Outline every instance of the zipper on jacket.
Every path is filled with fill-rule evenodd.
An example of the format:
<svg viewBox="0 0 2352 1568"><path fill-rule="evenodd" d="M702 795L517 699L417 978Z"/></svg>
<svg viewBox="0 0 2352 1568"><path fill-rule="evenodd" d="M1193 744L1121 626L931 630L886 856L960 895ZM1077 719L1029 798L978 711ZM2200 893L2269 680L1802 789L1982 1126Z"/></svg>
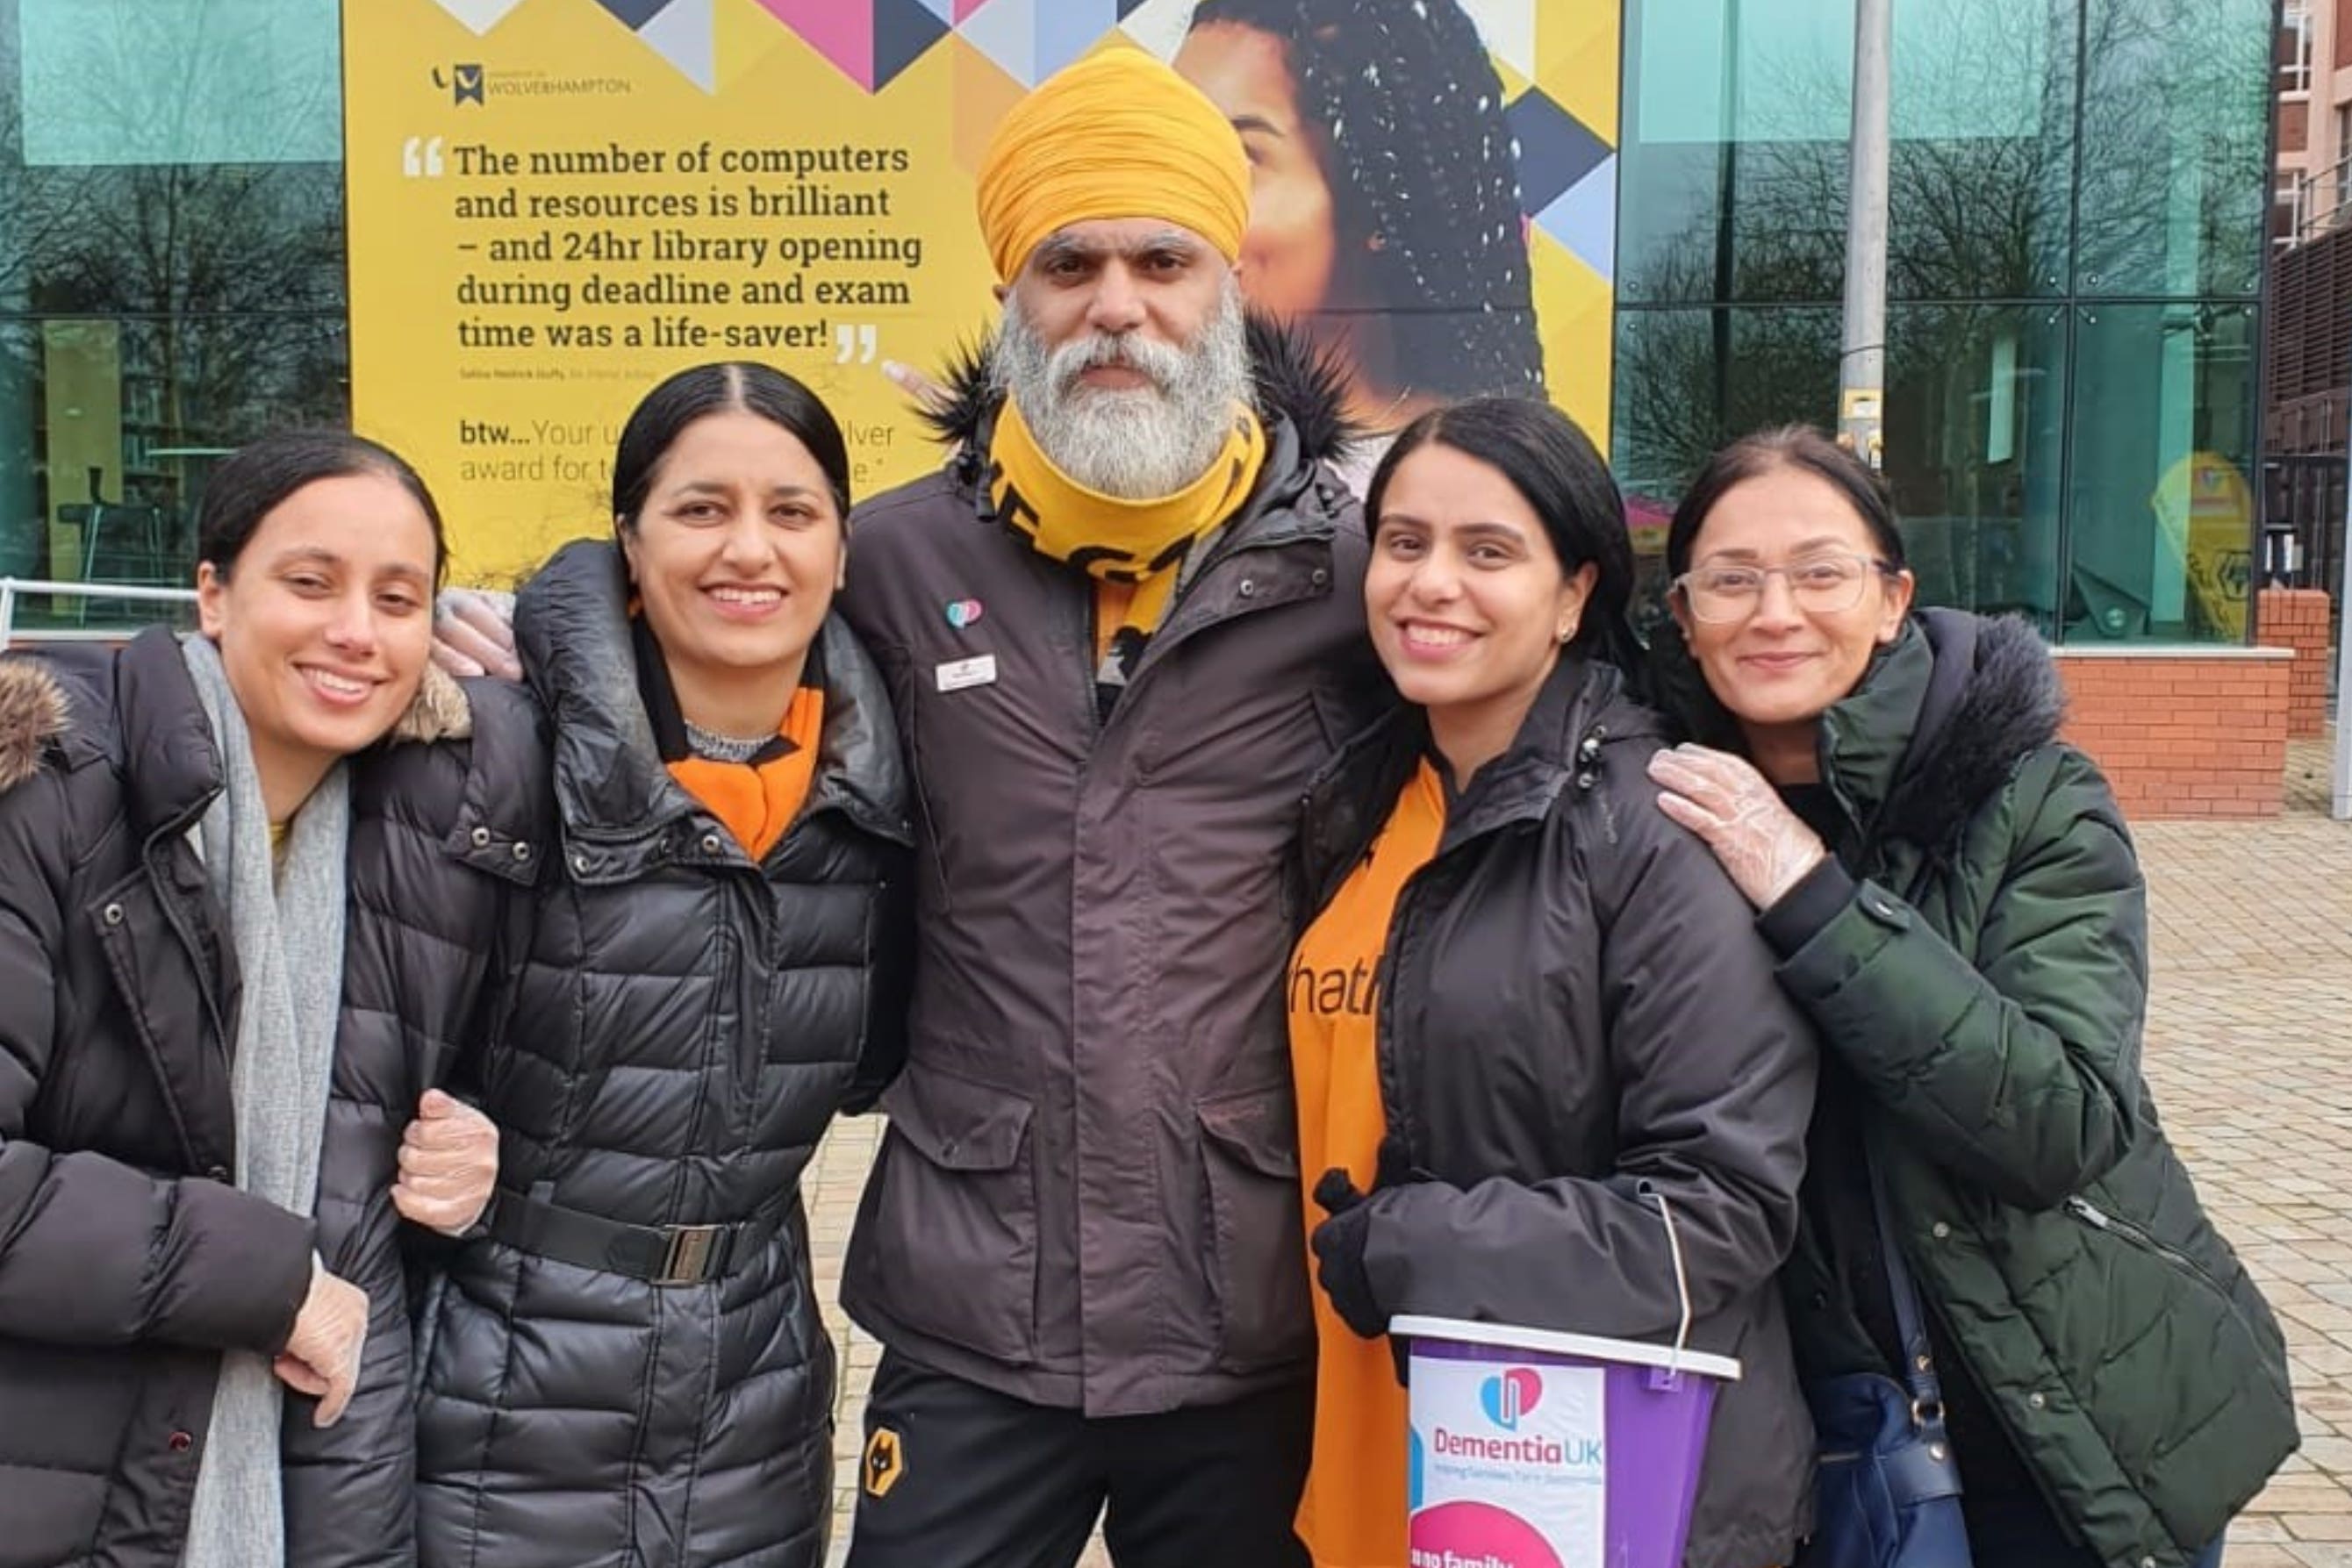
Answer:
<svg viewBox="0 0 2352 1568"><path fill-rule="evenodd" d="M2155 1239L2140 1226L2104 1212L2078 1195L2067 1197L2063 1205L2067 1211L2092 1228L2123 1237L2126 1241L2190 1274L2227 1300L2230 1294L2201 1266L2185 1254Z"/></svg>
<svg viewBox="0 0 2352 1568"><path fill-rule="evenodd" d="M2062 1207L2071 1216L2098 1230L2119 1237L2128 1244L2155 1256L2198 1282L2218 1297L2242 1331L2258 1344L2264 1337L2248 1318L2237 1297L2197 1261L2181 1251L2161 1243L2138 1225L2099 1209L2077 1194L2065 1199ZM2293 1391L2282 1370L2272 1366L2265 1356L2255 1357L2269 1375L2274 1391L2292 1402Z"/></svg>

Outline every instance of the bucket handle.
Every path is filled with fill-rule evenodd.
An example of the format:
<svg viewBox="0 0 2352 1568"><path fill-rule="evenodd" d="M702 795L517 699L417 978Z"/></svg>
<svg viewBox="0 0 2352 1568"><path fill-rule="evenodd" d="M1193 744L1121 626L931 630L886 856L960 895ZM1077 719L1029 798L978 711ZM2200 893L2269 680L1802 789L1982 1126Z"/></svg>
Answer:
<svg viewBox="0 0 2352 1568"><path fill-rule="evenodd" d="M1681 1358L1685 1349L1693 1312L1683 1256L1672 1212L1664 1194L1644 1177L1636 1184L1636 1196L1654 1201L1665 1228L1677 1292L1680 1315L1675 1342L1666 1370L1668 1378L1679 1377Z"/></svg>

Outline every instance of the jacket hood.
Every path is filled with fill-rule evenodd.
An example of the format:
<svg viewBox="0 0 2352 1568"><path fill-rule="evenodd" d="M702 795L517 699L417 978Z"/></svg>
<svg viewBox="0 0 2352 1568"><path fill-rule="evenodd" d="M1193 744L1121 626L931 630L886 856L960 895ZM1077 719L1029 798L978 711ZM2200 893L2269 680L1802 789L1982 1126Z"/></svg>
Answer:
<svg viewBox="0 0 2352 1568"><path fill-rule="evenodd" d="M1439 854L1467 840L1549 813L1564 791L1592 792L1600 784L1605 768L1625 765L1611 753L1632 741L1654 744L1666 738L1666 722L1630 695L1625 676L1612 664L1572 655L1559 660L1507 751L1481 768L1450 808ZM1431 747L1426 715L1421 707L1399 701L1344 745L1309 785L1300 841L1307 885L1318 909L1381 830L1400 791Z"/></svg>
<svg viewBox="0 0 2352 1568"><path fill-rule="evenodd" d="M609 842L654 839L662 826L700 809L663 764L640 691L628 620L627 588L618 549L609 541L588 538L566 546L523 588L517 600L516 633L526 676L554 721L553 782L563 831ZM866 830L896 840L906 837L907 778L879 673L837 614L828 615L818 634L826 686L825 718L809 802L840 805Z"/></svg>
<svg viewBox="0 0 2352 1568"><path fill-rule="evenodd" d="M1884 679L1894 717L1908 704L1916 716L1891 782L1881 786L1882 771L1869 780L1881 789L1885 810L1878 831L1885 837L1932 846L1948 843L1980 806L2006 784L2021 758L2056 740L2066 706L2063 689L2047 645L2031 624L2016 617L1989 618L1937 608L1919 612L1855 695L1832 711L1836 728L1824 725L1824 752L1848 729L1851 706L1854 730L1873 722L1873 691ZM1912 656L1897 670L1895 655L1908 643L1926 653L1924 680Z"/></svg>
<svg viewBox="0 0 2352 1568"><path fill-rule="evenodd" d="M1246 313L1244 330L1253 381L1253 402L1263 422L1286 423L1295 431L1304 464L1341 461L1363 433L1344 414L1349 372L1334 353L1316 344L1304 331L1253 310ZM922 414L942 444L971 447L982 434L1001 394L989 368L995 339L993 332L959 346L941 372L948 401Z"/></svg>
<svg viewBox="0 0 2352 1568"><path fill-rule="evenodd" d="M23 658L0 661L0 791L10 789L36 774L47 747L67 732L70 710L64 690L41 664Z"/></svg>

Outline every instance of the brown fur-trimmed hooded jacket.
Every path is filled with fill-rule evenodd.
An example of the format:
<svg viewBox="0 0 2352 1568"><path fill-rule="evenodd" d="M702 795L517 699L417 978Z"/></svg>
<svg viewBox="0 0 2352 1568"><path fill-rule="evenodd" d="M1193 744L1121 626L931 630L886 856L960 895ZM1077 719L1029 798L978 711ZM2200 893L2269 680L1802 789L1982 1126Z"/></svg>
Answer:
<svg viewBox="0 0 2352 1568"><path fill-rule="evenodd" d="M314 1219L303 1219L236 1189L230 1067L239 998L237 958L187 833L223 785L217 749L173 633L158 628L121 647L0 657L0 1565L105 1564L110 1568L172 1568L181 1558L222 1353L281 1349L308 1288L314 1249L330 1270L368 1290L373 1306L359 1391L336 1427L314 1427L312 1401L289 1395L283 1435L289 1559L308 1567L413 1563L413 1425L407 1391L409 1341L398 1223L388 1200L400 1133L467 1020L433 1018L430 997L473 995L472 985L422 986L413 977L427 962L447 976L490 958L437 939L429 903L389 896L420 861L447 857L447 829L388 803L384 764L448 770L450 788L400 790L399 800L457 799L463 747L416 746L373 753L353 769L345 988ZM464 701L446 682L433 681L403 727L421 738L463 727ZM405 1030L390 1003L406 988Z"/></svg>

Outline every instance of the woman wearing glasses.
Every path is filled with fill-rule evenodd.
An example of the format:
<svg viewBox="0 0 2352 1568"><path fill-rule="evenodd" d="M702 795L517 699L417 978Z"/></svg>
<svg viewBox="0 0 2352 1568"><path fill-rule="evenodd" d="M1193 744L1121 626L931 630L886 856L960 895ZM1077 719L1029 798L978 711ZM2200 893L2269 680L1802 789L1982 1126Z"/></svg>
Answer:
<svg viewBox="0 0 2352 1568"><path fill-rule="evenodd" d="M2116 800L2093 762L2056 738L2063 695L2046 649L2026 624L1912 607L1913 580L1878 476L1817 432L1792 427L1746 437L1712 459L1673 518L1667 543L1674 620L1658 650L1700 744L1661 752L1650 765L1664 811L1707 843L1753 904L1786 990L1813 1019L1824 1048L1798 1246L1784 1277L1801 1366L1809 1379L1904 1372L1905 1342L1884 1249L1908 1266L1942 1393L1974 1562L1988 1568L2151 1568L2218 1562L2222 1531L2297 1441L2281 1339L2264 1301L2200 1208L2189 1177L2163 1137L2137 1061L2147 976L2144 883Z"/></svg>

